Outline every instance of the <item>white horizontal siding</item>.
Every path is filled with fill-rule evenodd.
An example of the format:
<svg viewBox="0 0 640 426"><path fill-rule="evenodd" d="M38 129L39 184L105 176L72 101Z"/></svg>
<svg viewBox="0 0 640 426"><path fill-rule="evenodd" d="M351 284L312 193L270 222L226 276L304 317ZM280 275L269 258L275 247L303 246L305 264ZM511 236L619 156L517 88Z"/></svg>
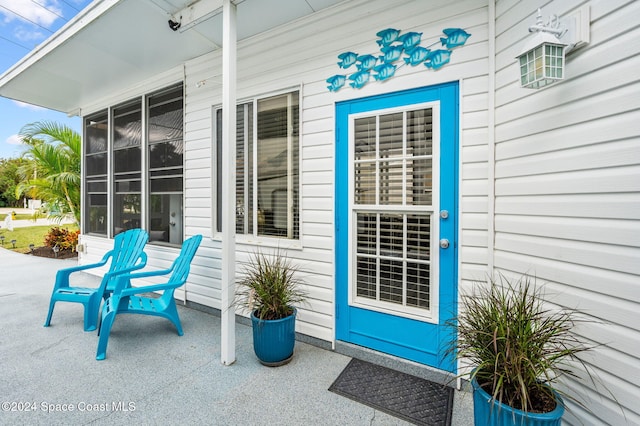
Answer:
<svg viewBox="0 0 640 426"><path fill-rule="evenodd" d="M188 299L192 299L192 292L196 294L203 294L206 298L213 295L205 289L212 288L211 264L216 262L219 257L218 253L214 256L210 247L210 242L204 239L191 266L191 270L186 285L176 291L176 298L184 300L185 291L189 294ZM80 241L84 247L84 252L79 254L81 264L97 263L104 254L113 248L113 240L101 237L82 235ZM148 244L145 248L148 258L145 270L159 270L169 268L179 253L179 248ZM108 269L109 263L103 267L85 271L94 275L101 275ZM159 282L164 278L165 282L168 277L159 278L155 277L144 280L139 280L139 284L149 284Z"/></svg>
<svg viewBox="0 0 640 426"><path fill-rule="evenodd" d="M328 341L334 340L334 203L334 144L335 102L454 81L460 81L460 241L460 280L469 281L486 277L489 260L489 194L490 154L487 143L489 138L488 49L488 9L485 0L448 1L394 0L358 0L350 1L240 43L238 50L238 100L289 89L300 89L302 94L300 203L301 213L301 246L286 251L305 279L310 302L299 310L298 331ZM184 211L185 236L201 234L205 237L194 261L189 281L179 296L200 304L220 308L220 242L212 232L213 189L212 108L221 104L221 57L219 51L191 61L170 75L126 91L138 96L177 76L185 75L185 198ZM341 71L336 64L338 54L348 50L364 53L377 53L375 32L388 27L423 32L423 40L437 41L446 27L461 27L473 34L465 46L455 50L448 66L436 72L420 67L401 67L394 78L382 83L371 83L359 91L346 87L338 93L328 93L326 78ZM175 248L149 247L150 268L166 267L179 251ZM110 248L111 240L87 237L88 253L82 257L88 260L98 257ZM256 247L239 235L237 241L239 266ZM104 100L99 105L113 105L116 101ZM195 84L201 81L206 83L200 87Z"/></svg>
<svg viewBox="0 0 640 426"><path fill-rule="evenodd" d="M461 191L473 216L462 215L463 228L476 232L462 258L463 263L469 259L470 265L484 265L486 274L487 252L487 123L487 10L485 1L469 0L454 3L443 0L426 3L414 0L374 1L358 0L345 3L240 43L238 50L238 100L245 99L275 91L302 88L300 204L302 249L288 250L287 254L302 270L310 297L309 304L300 308L298 331L329 341L333 340L334 262L334 105L336 101L462 79L461 90L462 165L470 170ZM346 87L338 93L328 93L326 78L340 72L336 63L338 54L348 50L364 53L376 53L375 32L389 27L423 32L423 40L438 40L444 27L462 27L472 34L466 46L455 50L446 71L433 72L421 67L402 67L393 78L384 83L371 83L359 91ZM210 235L212 201L208 203L211 193L208 186L214 185L210 172L212 106L221 105L221 64L219 51L186 63L186 158L187 164L185 202L187 232ZM219 297L219 264L210 263L209 274L213 297ZM205 287L192 288L188 291L206 305L219 306L219 301L204 297ZM255 247L238 236L238 262L246 258L245 253L254 251ZM197 89L198 81L205 81L205 85Z"/></svg>
<svg viewBox="0 0 640 426"><path fill-rule="evenodd" d="M595 386L589 379L565 382L569 393L577 391L588 410L574 404L565 418L566 424L640 424L640 409L637 404L640 357L640 163L640 79L637 71L640 61L639 27L640 3L631 1L497 1L495 200L495 266L508 274L529 273L545 286L547 298L556 304L578 309L588 319L574 330L595 348L583 356L596 377ZM583 4L589 4L591 12L591 44L571 52L567 59L566 80L541 90L521 89L518 82L518 66L515 59L528 35L527 27L535 22L536 8L542 7L543 15L567 13Z"/></svg>

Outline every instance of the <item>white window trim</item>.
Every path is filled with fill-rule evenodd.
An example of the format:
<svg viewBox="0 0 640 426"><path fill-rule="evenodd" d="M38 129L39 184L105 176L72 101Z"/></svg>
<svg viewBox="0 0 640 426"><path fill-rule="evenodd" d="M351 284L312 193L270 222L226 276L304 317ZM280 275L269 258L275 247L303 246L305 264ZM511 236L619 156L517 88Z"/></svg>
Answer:
<svg viewBox="0 0 640 426"><path fill-rule="evenodd" d="M302 241L302 170L302 141L303 127L302 104L303 98L302 85L237 100L236 107L243 104L251 103L254 111L253 120L252 144L253 164L257 164L257 150L255 146L258 132L257 123L257 105L260 100L298 91L298 120L299 124L298 135L298 183L297 187L298 195L298 238L294 239L272 236L265 236L257 235L257 226L258 215L254 209L252 217L254 234L244 234L236 233L236 243L241 245L258 246L287 249L301 250L303 246ZM219 201L217 194L217 127L216 112L222 108L222 104L215 104L211 106L212 118L212 159L212 187L211 193L212 201L211 240L222 241L223 237L222 232L217 231L217 214ZM252 199L255 204L257 198L257 185L254 181ZM258 178L254 172L254 179ZM287 163L291 165L292 161Z"/></svg>

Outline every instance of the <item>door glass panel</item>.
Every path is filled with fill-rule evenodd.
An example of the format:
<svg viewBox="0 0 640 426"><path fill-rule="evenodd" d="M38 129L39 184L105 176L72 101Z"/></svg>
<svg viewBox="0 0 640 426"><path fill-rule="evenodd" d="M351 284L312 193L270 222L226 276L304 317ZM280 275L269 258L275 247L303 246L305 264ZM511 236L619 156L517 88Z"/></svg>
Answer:
<svg viewBox="0 0 640 426"><path fill-rule="evenodd" d="M356 286L357 290L357 296L375 300L377 296L377 269L375 257L357 256L357 282Z"/></svg>
<svg viewBox="0 0 640 426"><path fill-rule="evenodd" d="M432 173L431 158L427 159L411 159L407 160L406 186L406 203L410 205L432 205Z"/></svg>
<svg viewBox="0 0 640 426"><path fill-rule="evenodd" d="M407 127L406 131L407 135L407 147L408 155L413 156L428 156L432 155L432 109L422 109L420 110L407 112Z"/></svg>
<svg viewBox="0 0 640 426"><path fill-rule="evenodd" d="M407 145L407 168L406 172L407 188L406 192L407 196L407 204L414 205L431 205L433 188L432 185L432 145L433 141L432 128L432 109L421 109L407 112L407 127L406 131Z"/></svg>
<svg viewBox="0 0 640 426"><path fill-rule="evenodd" d="M381 258L380 261L380 300L390 302L397 304L402 304L403 294L403 261L392 260Z"/></svg>
<svg viewBox="0 0 640 426"><path fill-rule="evenodd" d="M377 225L376 221L377 217L375 214L359 213L357 216L357 225L358 229L357 238L357 249L358 253L370 255L375 255L377 247Z"/></svg>
<svg viewBox="0 0 640 426"><path fill-rule="evenodd" d="M376 117L368 117L355 120L355 136L354 140L355 150L355 160L375 160L376 156Z"/></svg>
<svg viewBox="0 0 640 426"><path fill-rule="evenodd" d="M376 162L366 161L368 162L357 162L355 166L355 200L356 204L364 205L369 204L376 204Z"/></svg>
<svg viewBox="0 0 640 426"><path fill-rule="evenodd" d="M353 156L354 160L353 190L355 230L354 261L355 302L383 310L422 312L424 316L431 306L431 250L433 222L433 157L432 112L431 107L359 118L354 120ZM422 206L417 212L415 206Z"/></svg>
<svg viewBox="0 0 640 426"><path fill-rule="evenodd" d="M403 205L403 161L380 161L380 170L378 175L380 188L380 199L379 204L390 205Z"/></svg>
<svg viewBox="0 0 640 426"><path fill-rule="evenodd" d="M407 272L406 276L407 282L407 306L412 306L420 308L429 309L430 305L429 302L430 290L429 281L424 281L425 277L429 277L430 273L430 265L413 262L407 262Z"/></svg>
<svg viewBox="0 0 640 426"><path fill-rule="evenodd" d="M380 215L380 256L403 257L403 215L384 215Z"/></svg>
<svg viewBox="0 0 640 426"><path fill-rule="evenodd" d="M380 116L379 133L379 155L383 158L403 158L403 113L396 113Z"/></svg>
<svg viewBox="0 0 640 426"><path fill-rule="evenodd" d="M407 218L406 244L407 250L406 256L411 259L415 259L419 260L428 261L430 257L430 242L431 230L430 215L409 215Z"/></svg>

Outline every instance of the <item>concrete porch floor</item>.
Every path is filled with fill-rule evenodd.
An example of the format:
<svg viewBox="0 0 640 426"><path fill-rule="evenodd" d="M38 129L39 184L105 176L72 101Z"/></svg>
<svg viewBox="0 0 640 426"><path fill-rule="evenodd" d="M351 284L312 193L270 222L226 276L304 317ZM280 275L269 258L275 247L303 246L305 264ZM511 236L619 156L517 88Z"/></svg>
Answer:
<svg viewBox="0 0 640 426"><path fill-rule="evenodd" d="M82 331L83 307L79 304L57 303L50 328L43 327L55 274L58 269L74 265L77 261L38 258L0 249L0 424L56 425L149 424L264 425L402 425L406 422L328 391L329 387L349 361L350 357L298 341L293 359L286 367L270 368L260 365L253 353L250 327L236 324L237 361L231 366L223 366L220 361L220 319L214 315L181 306L179 310L185 334L180 338L167 320L136 315L119 315L111 332L106 361L95 361L97 333ZM456 391L452 425L472 425L472 399L469 393Z"/></svg>

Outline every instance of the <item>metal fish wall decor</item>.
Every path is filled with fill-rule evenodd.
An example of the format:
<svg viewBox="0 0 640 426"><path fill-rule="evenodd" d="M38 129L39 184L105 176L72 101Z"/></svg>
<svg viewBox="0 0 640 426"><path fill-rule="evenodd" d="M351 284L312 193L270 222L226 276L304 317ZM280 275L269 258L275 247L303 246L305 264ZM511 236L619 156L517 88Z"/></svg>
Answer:
<svg viewBox="0 0 640 426"><path fill-rule="evenodd" d="M407 65L414 67L423 64L428 70L437 70L449 63L453 49L463 45L471 35L461 28L447 28L442 31L446 37L442 37L437 41L427 46L421 46L423 32L409 32L402 34L400 30L388 28L375 33L378 38L376 42L382 55L372 54L360 54L349 51L339 54L337 65L342 69L346 70L355 66L351 74L336 74L326 79L328 91L336 92L346 85L347 80L352 88L359 89L363 87L373 78L374 81L385 81L395 76L397 70ZM433 47L440 44L442 48L432 50Z"/></svg>

